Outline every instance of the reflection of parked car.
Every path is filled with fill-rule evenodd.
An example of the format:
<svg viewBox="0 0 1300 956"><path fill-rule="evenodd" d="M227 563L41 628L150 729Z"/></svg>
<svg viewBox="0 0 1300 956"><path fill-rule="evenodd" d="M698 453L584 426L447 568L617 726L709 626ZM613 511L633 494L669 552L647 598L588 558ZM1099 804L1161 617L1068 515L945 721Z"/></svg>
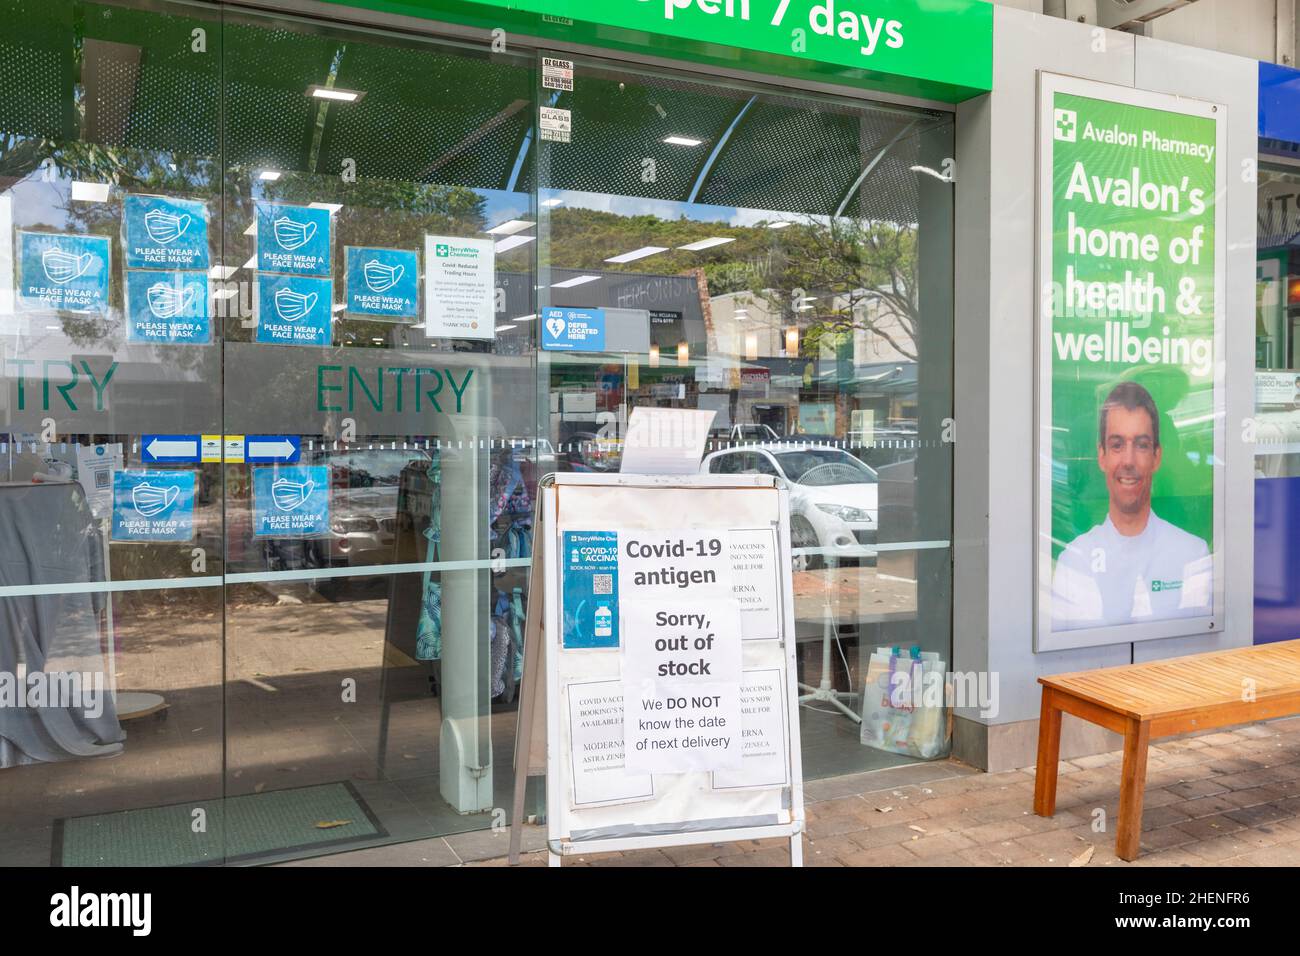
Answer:
<svg viewBox="0 0 1300 956"><path fill-rule="evenodd" d="M775 442L780 440L780 436L768 425L760 423L736 424L729 427L711 429L709 436L711 440L721 442Z"/></svg>
<svg viewBox="0 0 1300 956"><path fill-rule="evenodd" d="M309 541L305 556L310 566L359 565L380 564L391 560L395 538L399 484L402 471L414 462L429 462L430 456L424 450L357 449L341 453L320 452L314 464L329 464L331 491L329 535Z"/></svg>
<svg viewBox="0 0 1300 956"><path fill-rule="evenodd" d="M878 522L878 480L876 472L851 454L839 449L790 444L766 444L719 451L705 456L700 471L716 474L762 474L782 477L789 483L791 507L791 542L794 549L820 548L824 554L796 556L797 564L816 567L824 557L858 558L863 556L861 546L876 544Z"/></svg>
<svg viewBox="0 0 1300 956"><path fill-rule="evenodd" d="M560 444L560 458L566 470L578 472L617 472L620 467L623 443L621 439L600 436L596 432L575 432Z"/></svg>

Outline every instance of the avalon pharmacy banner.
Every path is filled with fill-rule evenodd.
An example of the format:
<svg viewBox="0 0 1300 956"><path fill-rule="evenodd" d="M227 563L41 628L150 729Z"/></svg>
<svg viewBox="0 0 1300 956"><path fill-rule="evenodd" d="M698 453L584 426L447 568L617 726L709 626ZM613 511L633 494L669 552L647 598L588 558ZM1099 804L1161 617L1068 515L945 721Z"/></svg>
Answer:
<svg viewBox="0 0 1300 956"><path fill-rule="evenodd" d="M1036 649L1040 651L1153 639L1222 629L1223 582L1219 546L1223 539L1224 362L1223 208L1226 108L1221 105L1043 73L1040 77L1038 398Z"/></svg>

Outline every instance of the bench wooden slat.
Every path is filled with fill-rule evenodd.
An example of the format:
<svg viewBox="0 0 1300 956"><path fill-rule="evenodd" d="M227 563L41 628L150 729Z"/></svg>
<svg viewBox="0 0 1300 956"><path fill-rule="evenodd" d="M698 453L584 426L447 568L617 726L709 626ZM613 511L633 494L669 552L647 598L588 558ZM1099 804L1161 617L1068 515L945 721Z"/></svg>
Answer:
<svg viewBox="0 0 1300 956"><path fill-rule="evenodd" d="M1125 735L1116 852L1124 860L1135 860L1139 850L1142 800L1149 741L1153 738L1300 713L1300 639L1286 642L1039 678L1043 691L1034 808L1038 815L1053 816L1055 808L1061 713L1069 713Z"/></svg>
<svg viewBox="0 0 1300 956"><path fill-rule="evenodd" d="M1236 703L1243 699L1246 679L1252 680L1255 697L1286 693L1300 685L1300 640L1199 655L1189 658L1157 661L1086 672L1077 672L1040 678L1040 683L1140 720L1168 716L1188 709Z"/></svg>

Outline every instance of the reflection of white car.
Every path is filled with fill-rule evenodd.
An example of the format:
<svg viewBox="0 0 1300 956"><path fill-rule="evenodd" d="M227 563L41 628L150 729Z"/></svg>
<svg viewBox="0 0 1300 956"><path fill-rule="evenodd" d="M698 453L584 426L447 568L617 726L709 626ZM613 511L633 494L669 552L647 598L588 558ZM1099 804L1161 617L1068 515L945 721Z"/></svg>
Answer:
<svg viewBox="0 0 1300 956"><path fill-rule="evenodd" d="M791 544L794 549L817 549L822 553L795 557L798 564L815 567L826 558L862 558L861 546L876 544L878 524L878 479L875 471L848 452L833 448L768 443L729 449L707 455L702 462L700 471L715 474L760 474L780 476L789 483L791 506Z"/></svg>

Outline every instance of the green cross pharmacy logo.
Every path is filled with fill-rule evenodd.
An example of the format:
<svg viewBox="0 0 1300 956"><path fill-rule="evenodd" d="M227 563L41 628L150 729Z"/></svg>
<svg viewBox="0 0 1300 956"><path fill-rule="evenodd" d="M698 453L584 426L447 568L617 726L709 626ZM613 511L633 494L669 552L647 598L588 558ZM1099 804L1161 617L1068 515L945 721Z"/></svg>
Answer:
<svg viewBox="0 0 1300 956"><path fill-rule="evenodd" d="M440 243L435 245L435 253L437 257L444 258L450 256L450 250L448 245L444 243Z"/></svg>
<svg viewBox="0 0 1300 956"><path fill-rule="evenodd" d="M1077 115L1075 111L1057 108L1054 112L1054 140L1072 143L1076 141Z"/></svg>

